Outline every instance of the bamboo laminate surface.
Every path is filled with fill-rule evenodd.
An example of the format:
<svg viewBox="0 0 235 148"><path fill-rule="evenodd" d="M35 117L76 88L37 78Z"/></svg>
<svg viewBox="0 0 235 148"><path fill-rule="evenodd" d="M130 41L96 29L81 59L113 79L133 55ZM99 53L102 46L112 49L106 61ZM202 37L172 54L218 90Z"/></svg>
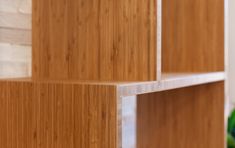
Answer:
<svg viewBox="0 0 235 148"><path fill-rule="evenodd" d="M90 0L49 0L33 0L33 79L48 79L53 78L87 80L117 80L127 81L156 80L156 30L156 2L153 0L121 0L117 1L113 0L96 1Z"/></svg>
<svg viewBox="0 0 235 148"><path fill-rule="evenodd" d="M28 147L33 148L44 148L48 147L65 148L115 148L117 145L117 128L115 128L117 124L116 93L114 86L100 86L78 85L51 83L27 82L0 82L0 116L1 120L0 125L0 147L5 148L24 148Z"/></svg>
<svg viewBox="0 0 235 148"><path fill-rule="evenodd" d="M224 67L225 51L225 37L224 33L225 27L225 15L224 4L226 0L195 0L197 1L189 0L163 0L162 3L162 70L164 72L203 72L222 71L226 68Z"/></svg>
<svg viewBox="0 0 235 148"><path fill-rule="evenodd" d="M178 127L183 129L183 125L190 127L191 119L189 116L194 115L195 119L198 119L196 126L202 125L202 129L198 131L198 135L208 131L208 134L218 134L222 128L220 118L223 119L222 112L224 97L223 88L223 72L215 74L210 74L192 75L183 74L175 76L177 74L167 76L166 80L169 80L174 87L179 87L178 83L182 83L195 80L201 80L200 84L205 84L203 85L173 90L167 90L174 88L165 87L167 91L159 89L152 93L148 90L143 91L139 85L134 88L141 91L135 93L124 84L116 83L105 83L65 81L36 81L29 79L9 79L1 80L0 85L0 108L1 106L0 115L1 119L0 126L2 130L0 134L0 146L5 147L16 147L23 148L28 146L33 147L46 147L77 148L75 147L100 148L127 148L139 146L145 148L146 143L150 148L156 144L160 144L163 148L171 139L162 133L160 128L154 126L155 124L161 126L160 120L165 112L170 113L173 109L177 111L179 106L183 106L187 107L191 106L195 107L187 113L187 108L183 113L179 112L179 116L173 117L168 116L161 120L170 122L174 120L180 123L181 119L184 124ZM212 143L209 139L209 144L205 142L201 143L203 140L198 137L198 141L191 142L195 145L198 143L202 148L206 145L211 147ZM209 123L209 115L212 115L213 121L216 120L216 125L211 126L207 131L205 124ZM165 141L154 140L154 135L161 136L166 136ZM183 140L183 142L171 141L176 145L187 146L187 142ZM123 86L130 94L121 94L119 88ZM182 133L186 137L188 129L178 131L173 135ZM218 138L218 146L220 146L223 139ZM165 102L165 111L161 106L161 102ZM210 75L213 79L205 79L206 75ZM150 88L146 84L142 84L142 88ZM200 118L203 113L208 116ZM196 113L196 109L200 109L199 114ZM188 86L197 85L194 82ZM219 109L218 114L214 111ZM211 107L207 108L210 102ZM206 107L208 110L204 113ZM194 79L189 78L198 77Z"/></svg>
<svg viewBox="0 0 235 148"><path fill-rule="evenodd" d="M208 148L225 148L225 142L224 105L225 98L224 91L224 82L215 83L173 90L168 91L139 95L137 101L137 147L140 148Z"/></svg>

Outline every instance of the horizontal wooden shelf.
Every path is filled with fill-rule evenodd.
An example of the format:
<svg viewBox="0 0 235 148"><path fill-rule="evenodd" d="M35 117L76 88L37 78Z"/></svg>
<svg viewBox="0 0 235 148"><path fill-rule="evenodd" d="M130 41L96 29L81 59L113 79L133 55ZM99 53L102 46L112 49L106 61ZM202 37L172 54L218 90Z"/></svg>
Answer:
<svg viewBox="0 0 235 148"><path fill-rule="evenodd" d="M221 81L225 80L225 72L211 72L209 73L163 73L162 75L162 79L159 81L154 81L132 82L108 82L88 81L84 81L62 80L49 80L35 81L33 82L37 82L44 83L44 82L49 83L77 84L98 85L103 85L114 86L118 89L118 93L120 97L129 96L143 94L147 93L163 91L168 90L197 85L215 82ZM33 80L30 78L19 78L17 79L2 79L2 81L7 81L32 82Z"/></svg>
<svg viewBox="0 0 235 148"><path fill-rule="evenodd" d="M162 75L162 79L160 81L142 82L134 83L120 84L118 87L120 96L127 96L143 94L147 93L163 91L168 90L185 87L193 86L197 85L204 84L221 81L225 80L225 72L213 72L209 73L165 73Z"/></svg>

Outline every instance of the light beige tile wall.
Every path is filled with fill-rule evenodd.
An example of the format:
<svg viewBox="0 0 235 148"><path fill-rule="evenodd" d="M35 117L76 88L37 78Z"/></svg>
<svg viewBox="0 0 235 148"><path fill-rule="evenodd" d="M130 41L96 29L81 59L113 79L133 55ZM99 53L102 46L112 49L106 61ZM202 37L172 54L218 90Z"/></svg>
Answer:
<svg viewBox="0 0 235 148"><path fill-rule="evenodd" d="M25 77L31 75L31 0L0 0L0 77Z"/></svg>

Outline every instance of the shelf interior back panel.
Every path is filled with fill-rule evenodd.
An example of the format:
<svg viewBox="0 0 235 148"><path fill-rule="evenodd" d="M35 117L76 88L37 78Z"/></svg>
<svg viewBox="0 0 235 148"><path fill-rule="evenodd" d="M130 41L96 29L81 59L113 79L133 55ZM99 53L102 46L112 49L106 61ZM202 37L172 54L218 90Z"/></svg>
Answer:
<svg viewBox="0 0 235 148"><path fill-rule="evenodd" d="M199 72L220 71L224 71L224 0L198 0L194 1L184 0L163 0L163 13L162 17L163 21L162 40L162 68L163 72Z"/></svg>
<svg viewBox="0 0 235 148"><path fill-rule="evenodd" d="M218 82L209 84L166 91L139 95L137 101L137 148L171 148L175 147L180 148L223 148L225 143L224 138L224 133L225 129L224 122L224 82Z"/></svg>

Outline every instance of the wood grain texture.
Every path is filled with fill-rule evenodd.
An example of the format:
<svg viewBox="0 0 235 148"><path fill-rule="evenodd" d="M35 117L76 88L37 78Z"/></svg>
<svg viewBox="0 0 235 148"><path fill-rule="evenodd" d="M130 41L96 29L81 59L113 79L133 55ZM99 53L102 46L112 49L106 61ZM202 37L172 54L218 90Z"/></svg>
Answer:
<svg viewBox="0 0 235 148"><path fill-rule="evenodd" d="M197 72L220 71L224 71L224 0L195 0L197 1L189 0L163 0L163 13L162 17L163 21L162 35L162 56L163 72Z"/></svg>
<svg viewBox="0 0 235 148"><path fill-rule="evenodd" d="M224 148L225 139L224 130L225 132L224 123L224 83L222 82L216 83L192 87L156 93L139 95L137 101L137 148L172 148L174 147L179 148Z"/></svg>
<svg viewBox="0 0 235 148"><path fill-rule="evenodd" d="M68 79L91 80L124 80L128 81L135 80L156 80L156 4L155 0L121 0L117 1L113 0L99 0L95 1L91 0L39 0L33 0L33 78L38 79Z"/></svg>
<svg viewBox="0 0 235 148"><path fill-rule="evenodd" d="M131 148L217 148L222 148L224 144L224 84L225 76L224 67L223 0L199 0L195 1L181 0L165 0L161 10L161 1L151 0L33 0L33 68L33 79L0 81L0 148ZM27 25L28 17L31 16L29 7L31 0L0 0L0 41L16 44L31 45L31 31ZM25 57L21 55L15 58L19 51L12 51L0 50L5 56L0 57L4 59L3 66L0 65L0 71L6 71L7 66L4 62L11 60L7 57L13 56L19 66ZM191 74L163 74L161 79L161 57L162 59L163 72L201 72L222 71L217 73ZM163 42L162 57L161 53L161 42ZM25 21L16 24L16 20ZM94 81L81 81L79 80L96 80ZM161 32L161 23L164 30ZM42 78L46 81L37 81ZM128 81L139 81L130 83ZM199 86L192 85L204 84Z"/></svg>
<svg viewBox="0 0 235 148"><path fill-rule="evenodd" d="M58 83L36 82L27 82L1 81L0 86L0 121L0 147L5 148L24 148L28 147L33 148L84 148L117 148L117 140L116 94L115 87L111 86L70 84Z"/></svg>

